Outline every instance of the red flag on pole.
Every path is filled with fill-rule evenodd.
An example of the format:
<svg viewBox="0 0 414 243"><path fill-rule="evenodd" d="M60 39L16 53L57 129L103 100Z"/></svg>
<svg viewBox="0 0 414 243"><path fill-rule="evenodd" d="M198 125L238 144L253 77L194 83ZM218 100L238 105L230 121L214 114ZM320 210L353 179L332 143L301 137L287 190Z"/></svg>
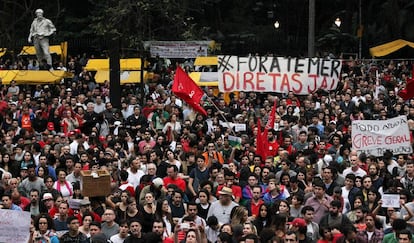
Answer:
<svg viewBox="0 0 414 243"><path fill-rule="evenodd" d="M261 124L260 117L257 122L258 132L256 139L256 154L260 156L262 156L261 157L263 161L266 159L268 152L269 148L268 137L268 130L269 129L265 128L262 134L261 128Z"/></svg>
<svg viewBox="0 0 414 243"><path fill-rule="evenodd" d="M175 74L174 81L172 87L172 92L178 97L185 101L189 105L196 111L204 115L207 115L207 112L201 107L199 103L204 94L200 87L194 82L182 68L178 66Z"/></svg>
<svg viewBox="0 0 414 243"><path fill-rule="evenodd" d="M277 104L277 100L275 98L274 103L271 113L269 117L265 128L268 129L266 130L272 129L274 128L275 118L276 108Z"/></svg>

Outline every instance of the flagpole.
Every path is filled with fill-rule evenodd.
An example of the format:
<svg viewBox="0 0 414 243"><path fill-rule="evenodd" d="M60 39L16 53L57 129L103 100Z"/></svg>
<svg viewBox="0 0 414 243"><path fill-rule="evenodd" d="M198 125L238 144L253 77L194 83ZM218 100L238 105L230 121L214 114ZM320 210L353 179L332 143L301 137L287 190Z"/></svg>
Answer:
<svg viewBox="0 0 414 243"><path fill-rule="evenodd" d="M206 95L208 101L217 109L224 120L227 124L229 128L230 128L233 135L236 136L235 132L233 131L232 127L231 127L229 122L223 114L223 113L216 105L208 95Z"/></svg>

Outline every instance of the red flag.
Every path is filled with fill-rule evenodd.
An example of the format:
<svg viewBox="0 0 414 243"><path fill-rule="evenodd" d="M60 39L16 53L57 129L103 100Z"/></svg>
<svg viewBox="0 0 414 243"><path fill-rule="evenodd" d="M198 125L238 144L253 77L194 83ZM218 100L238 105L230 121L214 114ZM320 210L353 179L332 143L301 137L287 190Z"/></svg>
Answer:
<svg viewBox="0 0 414 243"><path fill-rule="evenodd" d="M267 122L266 127L265 127L267 130L272 129L274 128L275 118L276 108L277 104L276 97L274 100L274 104L270 115Z"/></svg>
<svg viewBox="0 0 414 243"><path fill-rule="evenodd" d="M256 140L256 154L260 156L262 156L261 157L263 161L266 159L268 152L269 148L267 134L268 134L268 130L269 129L265 128L262 134L261 127L261 122L259 118L257 122L258 132Z"/></svg>
<svg viewBox="0 0 414 243"><path fill-rule="evenodd" d="M256 140L256 154L262 156L263 150L264 150L263 147L262 138L261 134L262 136L261 127L261 121L259 117L257 121L257 126L258 130Z"/></svg>
<svg viewBox="0 0 414 243"><path fill-rule="evenodd" d="M201 89L188 75L182 68L178 66L176 72L172 88L172 92L178 97L185 101L189 105L196 111L204 115L208 115L204 108L199 105L200 101L204 93Z"/></svg>

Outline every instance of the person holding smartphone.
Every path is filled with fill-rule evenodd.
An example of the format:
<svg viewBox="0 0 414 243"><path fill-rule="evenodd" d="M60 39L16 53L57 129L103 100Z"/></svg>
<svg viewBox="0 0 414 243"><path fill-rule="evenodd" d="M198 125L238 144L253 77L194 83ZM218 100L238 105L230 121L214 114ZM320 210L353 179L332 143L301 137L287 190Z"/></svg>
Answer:
<svg viewBox="0 0 414 243"><path fill-rule="evenodd" d="M56 234L52 231L53 227L53 221L49 215L47 214L40 214L35 220L34 225L36 230L33 234L33 243L59 243L59 240Z"/></svg>

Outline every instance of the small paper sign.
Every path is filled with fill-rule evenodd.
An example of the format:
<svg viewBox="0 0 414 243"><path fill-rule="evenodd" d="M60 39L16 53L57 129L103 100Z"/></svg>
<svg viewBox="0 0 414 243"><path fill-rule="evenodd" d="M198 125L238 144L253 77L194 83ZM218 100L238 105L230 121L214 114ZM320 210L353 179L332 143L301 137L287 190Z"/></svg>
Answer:
<svg viewBox="0 0 414 243"><path fill-rule="evenodd" d="M387 207L400 208L400 195L398 194L386 194L382 195L382 207L387 208Z"/></svg>

